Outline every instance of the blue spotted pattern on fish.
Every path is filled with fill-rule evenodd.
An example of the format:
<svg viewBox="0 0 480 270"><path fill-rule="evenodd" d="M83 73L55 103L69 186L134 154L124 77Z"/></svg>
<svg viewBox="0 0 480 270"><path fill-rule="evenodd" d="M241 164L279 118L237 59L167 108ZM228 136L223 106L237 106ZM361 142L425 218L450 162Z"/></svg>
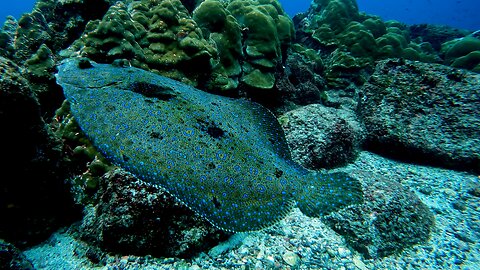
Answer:
<svg viewBox="0 0 480 270"><path fill-rule="evenodd" d="M79 60L70 59L65 61L59 68L56 81L62 86L72 112L82 130L106 158L145 181L163 186L166 190L217 227L231 231L251 231L266 227L283 218L296 204L302 212L310 216L320 216L348 205L362 201L361 183L343 173L323 174L309 171L292 161L282 129L271 112L257 103L210 94L165 77L132 67L116 67L111 65L91 63L90 67L79 67Z"/></svg>

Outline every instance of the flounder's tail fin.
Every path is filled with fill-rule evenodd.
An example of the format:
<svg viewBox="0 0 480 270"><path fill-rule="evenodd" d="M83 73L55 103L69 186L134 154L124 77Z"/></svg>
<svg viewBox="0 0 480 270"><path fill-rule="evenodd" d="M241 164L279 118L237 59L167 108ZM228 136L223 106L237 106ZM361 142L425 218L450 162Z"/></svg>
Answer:
<svg viewBox="0 0 480 270"><path fill-rule="evenodd" d="M359 204L363 202L363 193L361 183L357 180L344 173L335 173L329 174L314 173L306 175L307 180L304 187L304 190L297 199L298 204L297 205L304 214L311 217L317 217L331 213L352 204Z"/></svg>

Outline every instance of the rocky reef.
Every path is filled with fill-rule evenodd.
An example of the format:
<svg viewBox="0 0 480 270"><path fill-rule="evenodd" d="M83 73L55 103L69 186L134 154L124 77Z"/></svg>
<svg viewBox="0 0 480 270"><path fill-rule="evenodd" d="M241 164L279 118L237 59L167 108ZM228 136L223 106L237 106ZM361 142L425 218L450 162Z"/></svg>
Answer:
<svg viewBox="0 0 480 270"><path fill-rule="evenodd" d="M464 71L454 69L441 65L398 60L383 60L378 63L374 72L367 83L363 86L362 91L364 96L361 107L361 114L367 130L368 137L365 143L367 148L397 158L419 163L480 172L480 138L476 135L480 133L480 118L476 112L480 105L478 86L480 75Z"/></svg>
<svg viewBox="0 0 480 270"><path fill-rule="evenodd" d="M255 248L252 266L289 267L336 268L327 262L345 255L345 251L318 255L325 247L308 240L319 226L323 230L315 237L342 237L354 259L350 266L362 269L370 258L369 267L381 267L374 262L388 262L389 258L423 248L427 251L431 242L447 250L431 236L453 235L452 261L441 261L445 254L432 259L434 266L449 268L474 260L480 237L479 222L473 213L478 207L478 187L473 180L480 171L480 120L478 116L480 105L480 36L478 32L433 25L407 25L360 12L355 0L314 0L307 11L290 19L277 0L122 0L38 0L34 9L17 20L9 16L0 31L0 124L5 127L3 152L8 154L1 166L4 176L0 181L0 238L7 242L1 242L0 268L16 265L28 270L32 266L14 246L24 249L39 244L60 228L68 226L67 234L87 246L84 256L94 265L125 266L132 262L119 259L124 255L135 255L135 263L155 260L155 265L182 266L183 259L208 262L207 257L215 255L218 267L235 267L226 256L241 258ZM84 57L93 61L121 66L133 66L166 76L215 94L257 101L271 110L282 126L294 160L310 170L347 172L361 181L366 198L363 204L323 217L319 222L293 213L277 227L250 234L252 238L283 245L273 250L284 257L261 254L262 247L240 239L208 251L231 235L211 225L159 187L144 183L107 161L84 135L71 114L61 88L56 82L57 66L64 58ZM435 166L436 178L411 167L395 177L396 167L388 161L379 162L364 151L372 152L407 163ZM147 254L175 259L153 260ZM444 227L457 221L461 223L458 228ZM449 206L435 206L431 201L444 202ZM442 175L452 175L453 180L443 181ZM297 229L299 238L295 237L289 228ZM421 267L412 263L398 267ZM89 61L81 62L88 69Z"/></svg>
<svg viewBox="0 0 480 270"><path fill-rule="evenodd" d="M119 168L103 175L99 182L98 196L92 206L85 209L85 215L78 229L78 235L83 239L104 249L119 253L139 255L149 255L163 257L173 257L188 258L203 250L211 248L216 245L219 241L226 240L231 234L212 227L208 222L197 215L161 188L150 185L137 179Z"/></svg>
<svg viewBox="0 0 480 270"><path fill-rule="evenodd" d="M358 7L355 0L319 0L313 1L310 8L306 13L298 15L294 18L297 32L297 42L322 52L326 64L325 76L330 87L343 88L347 86L352 82L358 85L364 83L367 76L362 71L373 69L374 61L387 58L402 58L429 63L441 63L467 69L474 70L478 62L476 55L478 39L473 33L471 37L469 31L451 29L446 27L409 26L397 21L382 21L379 17L359 12ZM456 44L455 48L451 47Z"/></svg>
<svg viewBox="0 0 480 270"><path fill-rule="evenodd" d="M56 137L43 117L41 107L33 86L28 82L27 76L17 64L0 56L0 71L2 75L0 79L0 122L5 128L3 135L4 142L3 150L6 156L2 163L1 168L4 175L0 182L0 214L2 218L0 225L0 237L5 240L22 248L45 239L60 226L64 226L69 224L80 217L80 210L74 206L68 187L63 184L69 175L69 163L60 138Z"/></svg>

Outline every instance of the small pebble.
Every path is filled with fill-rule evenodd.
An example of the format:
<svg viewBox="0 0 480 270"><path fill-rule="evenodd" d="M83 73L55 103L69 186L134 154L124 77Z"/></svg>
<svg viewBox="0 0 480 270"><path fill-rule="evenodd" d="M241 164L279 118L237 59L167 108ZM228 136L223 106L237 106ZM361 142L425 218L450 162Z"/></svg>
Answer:
<svg viewBox="0 0 480 270"><path fill-rule="evenodd" d="M430 195L432 193L433 189L429 186L424 186L420 188L419 191L424 194L426 195Z"/></svg>
<svg viewBox="0 0 480 270"><path fill-rule="evenodd" d="M262 259L264 256L265 255L263 249L259 251L256 257L258 259Z"/></svg>
<svg viewBox="0 0 480 270"><path fill-rule="evenodd" d="M362 262L358 256L354 256L356 257L353 257L353 262L356 267L361 270L368 270L366 266L363 261Z"/></svg>
<svg viewBox="0 0 480 270"><path fill-rule="evenodd" d="M351 253L348 249L341 247L339 247L338 250L338 254L341 258L345 258L349 256Z"/></svg>
<svg viewBox="0 0 480 270"><path fill-rule="evenodd" d="M449 188L445 188L442 190L445 195L450 197L454 197L456 194L457 193L453 190Z"/></svg>
<svg viewBox="0 0 480 270"><path fill-rule="evenodd" d="M287 251L284 255L283 253L283 257L282 257L285 262L286 263L291 266L294 267L298 265L300 260L300 258L296 253L289 251Z"/></svg>

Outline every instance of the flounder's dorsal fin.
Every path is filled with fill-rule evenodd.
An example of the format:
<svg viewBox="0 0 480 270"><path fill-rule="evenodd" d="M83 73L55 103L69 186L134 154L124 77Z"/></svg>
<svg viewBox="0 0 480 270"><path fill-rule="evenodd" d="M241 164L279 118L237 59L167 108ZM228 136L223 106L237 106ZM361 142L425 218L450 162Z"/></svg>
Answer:
<svg viewBox="0 0 480 270"><path fill-rule="evenodd" d="M266 146L281 157L287 160L291 160L291 157L289 148L285 138L284 132L277 119L270 110L255 102L242 99L236 100L236 104L241 107L238 111L240 117L248 119L256 128L252 129L261 140L266 142Z"/></svg>

